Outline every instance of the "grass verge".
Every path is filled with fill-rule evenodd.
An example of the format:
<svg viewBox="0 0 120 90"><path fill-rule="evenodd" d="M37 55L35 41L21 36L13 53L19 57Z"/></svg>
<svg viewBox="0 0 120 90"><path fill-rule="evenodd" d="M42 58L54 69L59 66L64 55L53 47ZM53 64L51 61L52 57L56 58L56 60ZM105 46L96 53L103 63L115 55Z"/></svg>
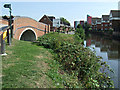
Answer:
<svg viewBox="0 0 120 90"><path fill-rule="evenodd" d="M30 43L32 42L27 42L23 41L13 40L13 42L11 46L7 46L6 49L7 56L2 57L2 88L50 88L65 87L66 80L68 80L70 79L69 75L64 74L64 77L63 74L64 72L61 71L59 63L55 60L53 58L53 54L52 50L43 48L42 46L37 46Z"/></svg>

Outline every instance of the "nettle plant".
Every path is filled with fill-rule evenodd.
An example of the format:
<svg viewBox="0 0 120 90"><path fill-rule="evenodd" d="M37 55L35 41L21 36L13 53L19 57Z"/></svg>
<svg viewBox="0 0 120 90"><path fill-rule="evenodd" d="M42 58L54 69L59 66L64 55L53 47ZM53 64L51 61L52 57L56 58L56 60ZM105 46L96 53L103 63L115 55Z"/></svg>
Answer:
<svg viewBox="0 0 120 90"><path fill-rule="evenodd" d="M47 34L43 36L38 39L38 43L36 44L43 46L47 48L53 49L53 51L58 55L55 58L61 65L64 69L64 71L65 71L72 76L77 77L76 83L81 83L83 88L113 88L114 86L112 81L111 80L111 79L106 71L106 69L112 71L108 65L107 66L106 62L103 62L101 57L96 56L95 52L94 52L87 48L83 47L84 46L80 43L81 39L77 39L77 41L75 36L77 36L80 34L76 33L78 34L73 36L75 37L66 36L68 37L63 36L65 37L61 36L64 34L59 34L53 33L55 34ZM71 85L68 85L68 87L70 86L71 88Z"/></svg>
<svg viewBox="0 0 120 90"><path fill-rule="evenodd" d="M109 69L109 67L106 63L101 61L101 57L97 57L94 52L93 52L89 49L88 48L84 48L81 44L79 45L72 44L68 43L67 42L64 46L56 50L56 53L58 53L58 55L57 59L64 68L64 70L68 72L70 74L75 76L75 77L77 76L79 81L82 82L84 88L113 88L113 82L109 79L111 78L107 75L108 74L104 72L100 72L100 68L104 67L103 66L108 69Z"/></svg>

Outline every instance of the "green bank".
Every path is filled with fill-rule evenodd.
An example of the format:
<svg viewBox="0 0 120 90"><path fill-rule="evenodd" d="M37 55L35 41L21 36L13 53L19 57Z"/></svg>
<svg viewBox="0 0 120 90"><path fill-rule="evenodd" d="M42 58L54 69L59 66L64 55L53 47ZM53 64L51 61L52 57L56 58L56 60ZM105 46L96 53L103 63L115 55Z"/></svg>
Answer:
<svg viewBox="0 0 120 90"><path fill-rule="evenodd" d="M106 68L110 68L109 67L106 63L101 61L101 58L96 56L95 53L88 49L83 47L83 40L79 37L81 37L78 33L75 35L70 35L59 33L49 33L39 38L37 42L35 43L27 42L23 41L13 40L13 42L11 46L7 46L6 50L7 56L2 57L2 87L5 88L104 88L102 87L112 88L113 86L112 82L107 74L103 72L99 72L100 68L104 65Z"/></svg>

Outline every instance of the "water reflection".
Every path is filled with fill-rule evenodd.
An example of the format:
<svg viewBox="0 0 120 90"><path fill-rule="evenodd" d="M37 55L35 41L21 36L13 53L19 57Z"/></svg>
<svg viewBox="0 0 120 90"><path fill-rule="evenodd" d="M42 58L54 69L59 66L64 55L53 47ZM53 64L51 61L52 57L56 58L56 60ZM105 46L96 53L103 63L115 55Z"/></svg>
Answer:
<svg viewBox="0 0 120 90"><path fill-rule="evenodd" d="M101 56L103 59L103 61L106 61L109 66L110 64L110 66L115 72L115 74L111 73L110 72L110 77L111 75L113 82L114 80L115 88L117 88L119 87L120 90L120 70L119 72L120 64L119 66L120 62L120 42L118 41L116 41L112 39L107 39L106 37L102 36L89 34L87 38L86 36L86 41L84 42L86 47L88 47L92 50L95 50L96 51L96 55Z"/></svg>
<svg viewBox="0 0 120 90"><path fill-rule="evenodd" d="M118 60L119 59L120 61L120 42L119 41L111 40L113 39L108 39L102 36L95 35L91 35L90 37L86 39L86 46L88 47L92 45L96 45L94 46L100 48L101 53L102 52L106 52L108 55L108 59L111 60Z"/></svg>

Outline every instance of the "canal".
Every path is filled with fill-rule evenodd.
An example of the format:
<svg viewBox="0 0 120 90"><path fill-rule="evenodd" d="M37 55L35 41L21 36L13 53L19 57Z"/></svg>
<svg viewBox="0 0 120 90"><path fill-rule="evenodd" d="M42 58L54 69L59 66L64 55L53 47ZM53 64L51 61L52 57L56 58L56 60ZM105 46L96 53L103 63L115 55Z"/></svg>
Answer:
<svg viewBox="0 0 120 90"><path fill-rule="evenodd" d="M109 71L110 76L112 79L114 83L115 88L119 88L120 90L120 41L118 41L111 39L107 38L104 36L89 34L88 34L85 41L84 42L85 47L91 48L90 49L95 51L97 56L101 56L103 59L103 61L106 61L109 66L110 64L110 66L114 71L116 73L110 73Z"/></svg>

